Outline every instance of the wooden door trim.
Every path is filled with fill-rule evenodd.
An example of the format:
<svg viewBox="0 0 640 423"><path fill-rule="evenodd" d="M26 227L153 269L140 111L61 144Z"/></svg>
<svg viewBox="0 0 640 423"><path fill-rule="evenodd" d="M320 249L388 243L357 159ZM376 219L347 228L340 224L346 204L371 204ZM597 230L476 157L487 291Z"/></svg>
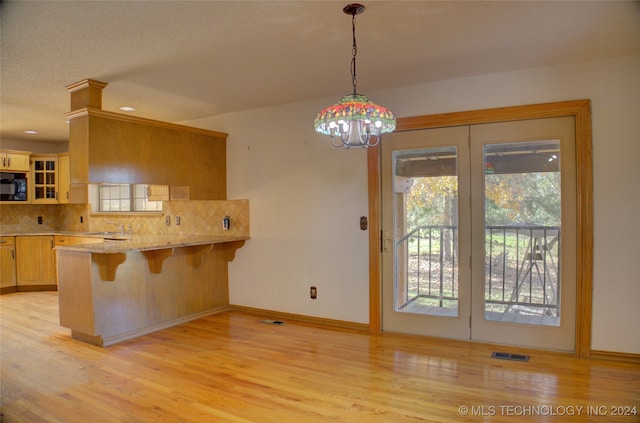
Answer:
<svg viewBox="0 0 640 423"><path fill-rule="evenodd" d="M589 99L479 110L401 118L397 120L396 132L440 127L566 116L573 116L575 120L576 154L577 228L576 341L575 356L582 358L590 358L591 352L593 266L593 189L591 103ZM381 301L381 259L380 164L380 145L368 148L367 157L369 225L369 326L371 333L378 333L382 330Z"/></svg>

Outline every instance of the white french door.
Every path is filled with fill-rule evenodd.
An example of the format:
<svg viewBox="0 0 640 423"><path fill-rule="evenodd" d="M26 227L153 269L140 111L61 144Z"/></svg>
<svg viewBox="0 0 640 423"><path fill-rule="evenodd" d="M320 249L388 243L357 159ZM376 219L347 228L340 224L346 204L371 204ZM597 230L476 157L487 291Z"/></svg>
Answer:
<svg viewBox="0 0 640 423"><path fill-rule="evenodd" d="M382 330L567 351L575 350L576 242L575 147L574 118L567 117L492 124L483 124L401 132L385 137L381 145L383 250L382 257Z"/></svg>
<svg viewBox="0 0 640 423"><path fill-rule="evenodd" d="M383 247L382 262L383 274L382 299L382 316L383 330L449 338L466 339L470 338L471 292L469 260L471 253L471 220L469 202L470 192L468 126L453 127L395 133L383 138L381 146L381 172Z"/></svg>

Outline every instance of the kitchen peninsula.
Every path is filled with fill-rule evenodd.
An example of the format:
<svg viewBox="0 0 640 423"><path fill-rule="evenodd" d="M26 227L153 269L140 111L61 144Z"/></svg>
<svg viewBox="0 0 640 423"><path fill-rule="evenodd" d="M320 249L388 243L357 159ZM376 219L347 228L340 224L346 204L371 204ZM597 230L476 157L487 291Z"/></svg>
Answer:
<svg viewBox="0 0 640 423"><path fill-rule="evenodd" d="M102 92L108 83L92 80L84 80L67 86L70 98L68 153L46 155L49 165L41 163L44 153L37 156L25 151L15 156L28 157L28 167L12 156L5 161L24 175L27 200L1 204L0 223L0 294L44 290L58 290L60 325L70 329L72 338L100 346L106 346L225 310L229 305L228 264L249 237L249 205L247 199L227 199L226 150L227 134L215 131L102 110ZM43 202L33 194L40 188L40 180L49 181ZM58 161L63 156L65 161L64 172ZM160 203L146 210L147 203Z"/></svg>
<svg viewBox="0 0 640 423"><path fill-rule="evenodd" d="M56 247L60 324L70 329L73 338L96 345L105 346L224 310L229 304L227 264L249 236L248 203L242 200L226 200L226 133L192 127L102 110L102 92L108 83L88 79L66 86L71 98L69 134L69 204L101 204L90 187L95 184L162 186L161 195L148 190L146 197L163 202L162 213L139 219L133 216L119 218L110 210L97 209L90 214L91 224L102 228L114 223L123 235L126 218L128 228L140 228L145 234L136 234L98 243ZM128 196L123 203L135 206L126 212L136 211L135 202ZM108 215L109 222L98 223Z"/></svg>
<svg viewBox="0 0 640 423"><path fill-rule="evenodd" d="M99 346L106 346L225 310L229 305L228 292L227 263L233 259L237 249L242 246L248 237L238 236L192 235L132 235L119 240L112 240L101 243L56 247L57 258L60 324L70 329L73 338Z"/></svg>

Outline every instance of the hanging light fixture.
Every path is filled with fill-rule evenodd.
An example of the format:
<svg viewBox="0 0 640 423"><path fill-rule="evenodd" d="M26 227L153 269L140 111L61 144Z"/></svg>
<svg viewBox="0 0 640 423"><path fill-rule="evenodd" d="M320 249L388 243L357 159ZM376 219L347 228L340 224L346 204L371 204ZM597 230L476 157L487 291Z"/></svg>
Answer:
<svg viewBox="0 0 640 423"><path fill-rule="evenodd" d="M337 103L326 108L318 113L314 122L314 127L317 132L330 136L334 146L347 148L354 147L366 147L378 145L381 134L391 132L395 129L396 121L391 111L374 103L365 96L357 93L356 84L356 62L357 48L355 32L355 16L364 12L365 8L362 4L349 4L342 9L344 13L352 16L352 27L353 41L351 65L351 73L353 88L353 93L345 96ZM373 143L370 136L376 136Z"/></svg>

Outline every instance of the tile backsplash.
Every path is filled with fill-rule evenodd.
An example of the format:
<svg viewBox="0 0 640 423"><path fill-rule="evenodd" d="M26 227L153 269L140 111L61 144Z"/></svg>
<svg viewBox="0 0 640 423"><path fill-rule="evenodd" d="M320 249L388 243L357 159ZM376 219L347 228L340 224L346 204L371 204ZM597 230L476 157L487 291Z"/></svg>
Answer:
<svg viewBox="0 0 640 423"><path fill-rule="evenodd" d="M4 233L19 232L31 232L60 230L62 208L56 205L42 205L22 204L18 205L8 204L2 204L0 207L0 232ZM37 220L41 217L41 223Z"/></svg>
<svg viewBox="0 0 640 423"><path fill-rule="evenodd" d="M126 228L131 226L133 233L168 234L209 234L239 236L249 236L249 200L206 200L204 201L172 201L164 202L164 210L161 214L117 215L92 215L90 205L43 205L23 204L19 205L7 204L0 205L0 233L55 231L73 231L78 232L117 231L116 226L106 222L113 222ZM228 231L223 228L223 220L227 215L231 221ZM38 216L42 216L42 224L38 223ZM167 219L171 223L167 226Z"/></svg>

